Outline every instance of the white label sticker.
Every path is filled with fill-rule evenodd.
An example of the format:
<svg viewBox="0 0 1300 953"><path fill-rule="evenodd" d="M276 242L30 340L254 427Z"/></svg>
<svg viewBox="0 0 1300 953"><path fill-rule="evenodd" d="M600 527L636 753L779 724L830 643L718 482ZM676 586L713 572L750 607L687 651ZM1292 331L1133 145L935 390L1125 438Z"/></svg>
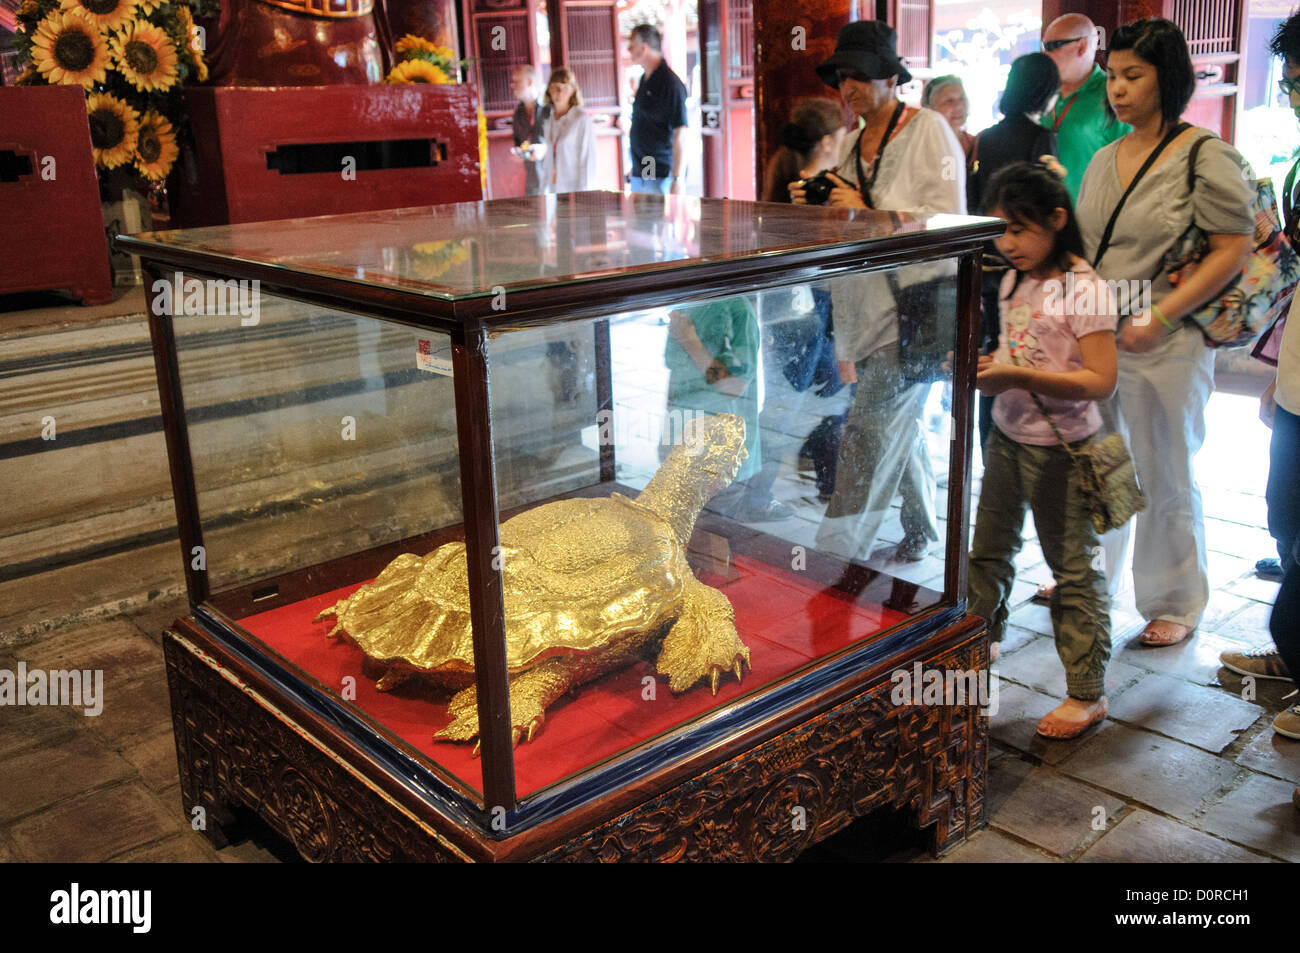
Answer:
<svg viewBox="0 0 1300 953"><path fill-rule="evenodd" d="M421 370L435 373L446 376L453 376L451 358L434 354L431 340L419 339L418 343L417 356L417 368Z"/></svg>

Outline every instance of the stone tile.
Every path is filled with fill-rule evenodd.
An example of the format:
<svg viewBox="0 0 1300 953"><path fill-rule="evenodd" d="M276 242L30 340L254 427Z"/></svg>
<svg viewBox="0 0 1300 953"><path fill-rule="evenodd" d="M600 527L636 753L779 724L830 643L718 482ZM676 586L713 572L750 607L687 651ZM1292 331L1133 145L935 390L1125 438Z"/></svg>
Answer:
<svg viewBox="0 0 1300 953"><path fill-rule="evenodd" d="M1009 625L1020 627L1049 637L1054 635L1049 609L1046 605L1031 602L1018 608L1009 615Z"/></svg>
<svg viewBox="0 0 1300 953"><path fill-rule="evenodd" d="M166 813L155 797L137 782L130 782L76 798L36 814L14 825L11 832L15 842L25 855L43 862L99 862L179 831L181 822Z"/></svg>
<svg viewBox="0 0 1300 953"><path fill-rule="evenodd" d="M1001 682L999 692L999 709L990 719L990 732L993 739L1018 751L1032 756L1050 765L1059 763L1100 733L1105 733L1113 723L1109 719L1073 740L1050 740L1038 735L1035 729L1041 718L1060 704L1060 700L1008 682Z"/></svg>
<svg viewBox="0 0 1300 953"><path fill-rule="evenodd" d="M1131 723L1216 753L1220 752L1238 738L1238 734L1253 725L1265 712L1261 707L1216 689L1159 673L1149 673L1137 684L1112 701L1110 717L1118 721Z"/></svg>
<svg viewBox="0 0 1300 953"><path fill-rule="evenodd" d="M159 734L163 729L171 727L170 699L165 672L158 670L147 678L115 687L105 686L105 701L103 714L89 720L94 731L117 746L127 745L141 740L142 736Z"/></svg>
<svg viewBox="0 0 1300 953"><path fill-rule="evenodd" d="M1199 825L1208 832L1232 841L1292 862L1300 861L1300 814L1291 801L1296 784L1251 774L1241 786L1230 792L1199 819Z"/></svg>
<svg viewBox="0 0 1300 953"><path fill-rule="evenodd" d="M1056 650L1054 639L1042 638L1033 642L1011 655L1004 661L1000 658L998 664L1001 676L1062 700L1067 694L1065 671ZM1107 664L1106 679L1106 691L1108 695L1116 693L1126 685L1142 676L1143 671L1122 661L1113 660Z"/></svg>
<svg viewBox="0 0 1300 953"><path fill-rule="evenodd" d="M81 732L60 745L38 749L7 759L0 775L0 823L38 810L55 802L134 775L134 768L89 732Z"/></svg>
<svg viewBox="0 0 1300 953"><path fill-rule="evenodd" d="M1206 543L1208 551L1222 553L1247 559L1252 570L1254 562L1261 558L1276 556L1276 543L1266 529L1258 526L1249 526L1208 517L1205 521Z"/></svg>
<svg viewBox="0 0 1300 953"><path fill-rule="evenodd" d="M1198 631L1203 632L1209 631L1222 635L1218 628L1231 617L1240 611L1256 604L1253 600L1221 590L1212 590L1209 601L1203 615Z"/></svg>
<svg viewBox="0 0 1300 953"><path fill-rule="evenodd" d="M987 829L978 832L968 839L966 843L956 848L938 861L942 863L1049 863L1055 859L1031 847L1020 843L997 830Z"/></svg>
<svg viewBox="0 0 1300 953"><path fill-rule="evenodd" d="M1237 580L1227 587L1227 591L1231 594L1271 605L1275 601L1280 584L1276 582L1262 579L1255 576L1251 576Z"/></svg>
<svg viewBox="0 0 1300 953"><path fill-rule="evenodd" d="M1250 494L1221 490L1216 490L1203 494L1204 516L1246 526L1258 527L1267 526L1267 504L1262 494ZM1267 555L1274 554L1271 549Z"/></svg>
<svg viewBox="0 0 1300 953"><path fill-rule="evenodd" d="M1228 618L1214 624L1212 631L1220 637L1251 646L1263 646L1273 643L1269 628L1269 620L1273 605L1251 602L1245 608Z"/></svg>
<svg viewBox="0 0 1300 953"><path fill-rule="evenodd" d="M85 719L84 715L61 706L7 706L0 708L0 762L16 753L33 748L55 746L73 734L78 727L77 719Z"/></svg>
<svg viewBox="0 0 1300 953"><path fill-rule="evenodd" d="M1238 764L1292 783L1300 783L1300 742L1277 734L1269 725L1241 751L1236 760Z"/></svg>
<svg viewBox="0 0 1300 953"><path fill-rule="evenodd" d="M187 595L156 598L145 606L125 617L135 628L156 644L161 645L161 633L170 627L173 621L189 615L190 608Z"/></svg>
<svg viewBox="0 0 1300 953"><path fill-rule="evenodd" d="M1009 752L1003 749L993 749L990 753L984 804L986 818L992 819L997 816L1006 802L1011 799L1023 784L1027 775L1034 770L1034 763L1020 756L1018 752ZM999 756L995 758L995 750Z"/></svg>
<svg viewBox="0 0 1300 953"><path fill-rule="evenodd" d="M178 834L146 846L129 851L112 858L113 862L144 863L215 863L220 861L218 854L202 836L192 832L187 834Z"/></svg>
<svg viewBox="0 0 1300 953"><path fill-rule="evenodd" d="M78 628L47 636L36 642L15 651L19 658L25 659L29 668L103 670L105 688L164 671L161 649L127 621L120 618L107 623Z"/></svg>
<svg viewBox="0 0 1300 953"><path fill-rule="evenodd" d="M1113 658L1140 668L1205 684L1212 683L1220 667L1220 654L1226 651L1235 652L1241 650L1241 645L1212 633L1199 630L1176 645L1156 647L1143 645L1137 635L1124 640L1122 644L1116 646Z"/></svg>
<svg viewBox="0 0 1300 953"><path fill-rule="evenodd" d="M1016 626L1008 625L1005 630L999 657L999 664L1007 655L1020 649L1031 642L1041 637L1039 633Z"/></svg>
<svg viewBox="0 0 1300 953"><path fill-rule="evenodd" d="M1077 859L1082 863L1240 863L1268 862L1264 858L1170 819L1139 810L1128 816Z"/></svg>
<svg viewBox="0 0 1300 953"><path fill-rule="evenodd" d="M123 757L134 765L139 772L142 780L149 789L160 792L178 784L178 764L173 732L170 727L165 730L122 750Z"/></svg>
<svg viewBox="0 0 1300 953"><path fill-rule="evenodd" d="M1112 817L1125 806L1123 801L1105 793L1054 773L1051 769L1040 766L1027 772L1011 794L1000 805L990 808L989 821L991 825L1058 856L1066 855L1095 833L1093 825L1098 805L1104 810L1106 819Z"/></svg>
<svg viewBox="0 0 1300 953"><path fill-rule="evenodd" d="M1263 708L1270 722L1275 714L1295 703L1296 699L1290 696L1295 690L1294 682L1266 679L1255 679L1248 683L1245 677L1229 670L1225 667L1220 667L1216 673L1217 681L1222 690L1246 701L1255 703Z"/></svg>
<svg viewBox="0 0 1300 953"><path fill-rule="evenodd" d="M24 859L16 848L2 832L0 832L0 863L13 863L22 862Z"/></svg>
<svg viewBox="0 0 1300 953"><path fill-rule="evenodd" d="M1207 566L1210 588L1215 589L1226 586L1248 574L1254 577L1254 562L1259 557L1242 558L1242 554L1230 555L1210 550L1207 554Z"/></svg>
<svg viewBox="0 0 1300 953"><path fill-rule="evenodd" d="M1215 757L1195 747L1122 725L1113 725L1059 765L1061 772L1179 818L1190 819L1204 801L1232 783L1238 769L1232 763Z"/></svg>

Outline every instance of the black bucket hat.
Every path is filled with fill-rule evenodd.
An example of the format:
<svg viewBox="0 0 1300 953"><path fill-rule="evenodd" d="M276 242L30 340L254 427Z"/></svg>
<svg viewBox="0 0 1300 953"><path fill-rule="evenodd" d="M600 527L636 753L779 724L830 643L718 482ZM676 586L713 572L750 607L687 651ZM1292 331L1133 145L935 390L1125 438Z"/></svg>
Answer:
<svg viewBox="0 0 1300 953"><path fill-rule="evenodd" d="M817 75L828 87L839 88L837 69L855 70L872 79L885 79L896 75L900 84L911 81L912 76L903 64L896 51L896 31L885 23L872 20L854 22L844 26L838 34L835 53L816 68Z"/></svg>

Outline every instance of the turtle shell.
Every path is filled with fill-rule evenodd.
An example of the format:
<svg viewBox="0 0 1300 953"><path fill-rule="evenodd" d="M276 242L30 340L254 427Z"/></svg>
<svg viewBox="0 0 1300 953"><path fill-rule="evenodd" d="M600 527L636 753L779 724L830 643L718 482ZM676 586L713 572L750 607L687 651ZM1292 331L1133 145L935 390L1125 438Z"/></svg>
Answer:
<svg viewBox="0 0 1300 953"><path fill-rule="evenodd" d="M678 613L688 569L683 548L666 521L618 493L607 498L562 500L537 507L502 523L500 531L508 668L513 673L554 655L592 652L661 624ZM467 568L464 542L446 543L424 558L409 553L395 558L377 578L334 607L340 626L372 659L403 663L427 672L473 672L473 658Z"/></svg>

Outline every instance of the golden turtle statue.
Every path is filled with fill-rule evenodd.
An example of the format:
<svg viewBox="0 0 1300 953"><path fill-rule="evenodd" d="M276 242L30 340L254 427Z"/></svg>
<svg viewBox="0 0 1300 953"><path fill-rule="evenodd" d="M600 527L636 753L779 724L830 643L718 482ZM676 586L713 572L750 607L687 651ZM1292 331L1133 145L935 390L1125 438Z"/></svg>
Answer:
<svg viewBox="0 0 1300 953"><path fill-rule="evenodd" d="M682 692L708 678L716 695L720 675L731 670L739 681L751 653L736 631L733 608L724 594L697 581L686 560L687 546L704 503L732 481L746 456L744 420L725 414L690 420L676 446L638 497L576 498L544 504L507 520L499 529L513 738L531 740L543 723L545 709L567 691L649 655L662 639L655 666L674 692ZM466 685L449 702L450 723L434 737L467 742L479 735L465 544L453 541L422 557L407 553L394 559L373 581L315 617L338 619L328 635L345 634L386 670L375 687L384 691L416 674L451 689Z"/></svg>

